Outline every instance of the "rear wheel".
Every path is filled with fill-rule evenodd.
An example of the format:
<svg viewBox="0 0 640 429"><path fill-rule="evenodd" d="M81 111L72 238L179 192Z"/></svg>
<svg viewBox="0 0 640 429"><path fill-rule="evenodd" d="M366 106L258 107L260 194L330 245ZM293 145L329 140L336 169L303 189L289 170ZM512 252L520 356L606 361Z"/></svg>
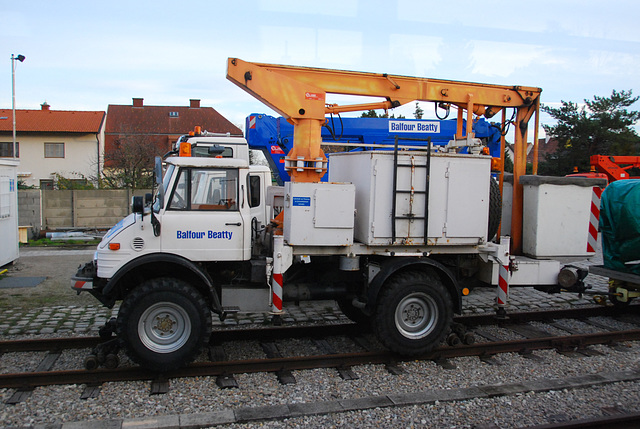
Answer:
<svg viewBox="0 0 640 429"><path fill-rule="evenodd" d="M386 347L395 352L405 355L418 355L428 352L440 344L449 330L453 315L453 306L451 298L447 290L435 274L419 271L413 271L399 274L389 280L379 296L373 321L376 334L378 338Z"/></svg>
<svg viewBox="0 0 640 429"><path fill-rule="evenodd" d="M491 177L490 182L489 214L488 233L487 241L491 241L496 235L501 222L502 208L502 200L499 183Z"/></svg>
<svg viewBox="0 0 640 429"><path fill-rule="evenodd" d="M211 333L211 314L203 297L197 290L182 280L171 278L164 279L151 279L132 291L125 299L120 308L116 325L118 339L130 358L144 367L156 371L165 371L183 366L193 360L207 341Z"/></svg>

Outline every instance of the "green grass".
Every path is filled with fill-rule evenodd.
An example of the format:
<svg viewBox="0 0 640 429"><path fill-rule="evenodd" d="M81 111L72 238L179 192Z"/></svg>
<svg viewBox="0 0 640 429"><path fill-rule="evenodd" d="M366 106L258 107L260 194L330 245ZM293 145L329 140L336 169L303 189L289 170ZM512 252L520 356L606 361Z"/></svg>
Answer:
<svg viewBox="0 0 640 429"><path fill-rule="evenodd" d="M52 240L48 238L42 238L37 240L29 240L27 244L21 243L21 246L26 247L55 247L74 246L83 245L94 246L100 243L100 239L88 240Z"/></svg>

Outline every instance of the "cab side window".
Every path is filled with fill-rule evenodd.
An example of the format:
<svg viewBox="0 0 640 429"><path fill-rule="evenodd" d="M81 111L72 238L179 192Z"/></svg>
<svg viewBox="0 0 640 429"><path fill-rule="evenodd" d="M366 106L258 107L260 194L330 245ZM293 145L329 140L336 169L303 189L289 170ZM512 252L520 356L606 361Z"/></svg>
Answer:
<svg viewBox="0 0 640 429"><path fill-rule="evenodd" d="M183 210L187 209L187 205L188 201L186 197L187 193L188 185L188 170L182 169L173 191L169 205L169 209L179 210Z"/></svg>
<svg viewBox="0 0 640 429"><path fill-rule="evenodd" d="M238 211L238 171L234 169L187 168L182 170L173 193L169 208L179 210Z"/></svg>
<svg viewBox="0 0 640 429"><path fill-rule="evenodd" d="M249 199L250 207L256 207L260 205L261 197L261 180L260 176L249 176L248 179Z"/></svg>

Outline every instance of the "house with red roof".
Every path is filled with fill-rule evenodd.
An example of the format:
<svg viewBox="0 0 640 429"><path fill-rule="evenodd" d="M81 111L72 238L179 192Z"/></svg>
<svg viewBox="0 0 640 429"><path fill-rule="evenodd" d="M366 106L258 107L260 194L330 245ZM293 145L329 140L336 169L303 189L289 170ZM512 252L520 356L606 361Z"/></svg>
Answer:
<svg viewBox="0 0 640 429"><path fill-rule="evenodd" d="M179 137L194 130L194 126L201 126L203 130L219 133L229 133L233 135L242 135L242 131L219 113L211 107L201 107L199 99L191 99L188 106L166 106L144 105L144 98L134 98L131 105L108 105L105 132L105 166L109 167L110 154L123 139L136 139L155 146L157 155L163 155L170 150Z"/></svg>
<svg viewBox="0 0 640 429"><path fill-rule="evenodd" d="M53 189L57 175L73 180L83 181L100 177L103 159L105 111L53 111L46 102L41 105L41 110L16 110L16 153L19 163L17 174L19 180L30 186L35 186L44 189ZM13 158L13 122L11 109L0 109L0 158Z"/></svg>

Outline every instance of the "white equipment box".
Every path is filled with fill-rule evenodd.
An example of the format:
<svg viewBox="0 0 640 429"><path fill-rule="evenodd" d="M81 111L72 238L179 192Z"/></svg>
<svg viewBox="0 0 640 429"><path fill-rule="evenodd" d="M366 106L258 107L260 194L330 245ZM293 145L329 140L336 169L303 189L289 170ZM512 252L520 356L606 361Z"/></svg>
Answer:
<svg viewBox="0 0 640 429"><path fill-rule="evenodd" d="M353 244L354 228L355 189L354 185L346 183L320 183L286 182L284 200L284 239L289 245L312 246L347 246Z"/></svg>
<svg viewBox="0 0 640 429"><path fill-rule="evenodd" d="M392 209L394 194L394 153L386 150L330 154L329 181L350 182L356 185L356 209L355 240L370 245L390 245L394 244L425 245L425 217L427 221L427 245L439 246L462 245L475 245L486 242L488 230L490 175L491 157L478 155L444 154L432 154L430 161L429 184L427 193L427 152L409 151L399 152L397 164L395 220ZM394 226L396 234L394 243L392 238ZM425 213L427 197L429 209Z"/></svg>
<svg viewBox="0 0 640 429"><path fill-rule="evenodd" d="M19 160L7 159L0 159L0 234L3 242L0 248L0 267L12 262L19 258L19 243L18 210L17 168L19 164Z"/></svg>
<svg viewBox="0 0 640 429"><path fill-rule="evenodd" d="M587 251L590 225L596 232L598 227L597 220L592 214L592 204L596 204L599 211L599 198L594 199L594 187L605 188L607 181L603 179L569 177L523 176L519 180L523 187L524 200L523 221L523 253L536 258L565 257L590 257L596 253Z"/></svg>

